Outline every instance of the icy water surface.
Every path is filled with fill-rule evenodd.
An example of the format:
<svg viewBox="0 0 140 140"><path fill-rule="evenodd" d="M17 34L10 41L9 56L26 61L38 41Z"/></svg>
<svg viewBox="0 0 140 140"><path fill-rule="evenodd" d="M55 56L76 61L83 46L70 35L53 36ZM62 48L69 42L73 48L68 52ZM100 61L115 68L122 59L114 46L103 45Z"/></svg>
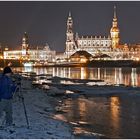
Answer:
<svg viewBox="0 0 140 140"><path fill-rule="evenodd" d="M68 113L63 114L67 120L73 124L74 128L74 133L78 134L82 133L84 135L82 136L86 135L89 137L84 137L86 138L92 138L92 136L89 136L87 134L89 131L89 135L93 133L101 134L107 138L140 138L140 96L135 96L129 95L131 96L111 97L107 97L109 98L103 97L91 97L87 99L83 97L82 98L74 99L65 99L63 102L63 111Z"/></svg>

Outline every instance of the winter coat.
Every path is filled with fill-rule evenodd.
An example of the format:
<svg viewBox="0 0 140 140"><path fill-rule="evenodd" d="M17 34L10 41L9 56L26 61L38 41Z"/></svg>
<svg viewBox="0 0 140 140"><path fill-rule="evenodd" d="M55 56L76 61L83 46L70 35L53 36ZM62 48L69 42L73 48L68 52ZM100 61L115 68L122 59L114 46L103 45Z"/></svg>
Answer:
<svg viewBox="0 0 140 140"><path fill-rule="evenodd" d="M0 78L0 99L11 99L13 95L12 93L15 91L16 87L11 78L5 75L2 75Z"/></svg>

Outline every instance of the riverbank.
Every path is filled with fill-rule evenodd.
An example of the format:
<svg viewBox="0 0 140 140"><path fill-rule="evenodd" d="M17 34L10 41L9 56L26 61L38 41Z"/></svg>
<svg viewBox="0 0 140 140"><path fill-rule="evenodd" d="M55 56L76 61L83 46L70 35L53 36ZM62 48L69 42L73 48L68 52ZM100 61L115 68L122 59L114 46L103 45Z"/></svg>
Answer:
<svg viewBox="0 0 140 140"><path fill-rule="evenodd" d="M64 139L69 139L73 138L71 127L69 126L67 122L63 121L61 121L56 117L57 112L54 107L57 101L54 98L47 96L43 90L37 88L33 88L31 84L31 81L23 79L22 82L22 93L23 95L28 117L29 123L29 130L27 127L26 120L24 112L23 105L21 99L20 101L17 95L16 95L18 92L15 94L13 104L13 114L14 122L16 126L13 127L12 130L8 131L8 129L6 129L0 130L0 138L3 139L52 139L57 139L55 138Z"/></svg>
<svg viewBox="0 0 140 140"><path fill-rule="evenodd" d="M92 79L94 80L86 79L74 79L68 78L52 77L52 75L44 74L37 75L36 73L26 73L22 72L22 81L21 79L22 87L22 91L27 111L27 115L29 119L29 130L27 127L22 101L16 96L14 98L14 115L14 122L16 125L13 130L0 130L0 138L29 139L47 139L58 138L62 139L81 138L129 138L133 137L132 133L127 137L126 127L123 127L124 134L118 135L118 131L123 128L114 126L115 120L113 121L109 118L114 116L112 111L116 111L116 108L120 105L119 101L127 102L130 97L129 107L129 111L127 107L121 112L121 106L117 112L116 116L126 122L130 119L125 117L136 117L139 122L137 114L134 113L139 111L137 110L133 112L136 107L139 108L139 102L140 94L139 96L140 87L127 86L123 84L113 84L106 82L103 80ZM85 127L90 128L90 131L85 131ZM131 126L135 126L133 124L128 125L131 132ZM123 116L119 116L119 113L123 113ZM136 134L135 138L139 137L139 134ZM138 129L140 125L138 123L137 127ZM113 131L117 132L114 135ZM131 114L128 112L132 110ZM136 99L138 100L136 105ZM112 113L112 116L108 115ZM134 104L136 106L133 108ZM129 105L127 103L125 105Z"/></svg>
<svg viewBox="0 0 140 140"><path fill-rule="evenodd" d="M133 67L131 68L136 67L140 67L140 61L126 60L91 60L93 61L88 61L87 63L71 62L54 63L42 64L38 64L32 66L34 67ZM11 60L5 59L7 60L0 59L0 63L1 67L3 67L9 64L10 62L12 65L12 67L23 67L23 63L24 63L29 61L22 61L22 62L19 60L13 60L9 59ZM33 62L34 64L34 61Z"/></svg>
<svg viewBox="0 0 140 140"><path fill-rule="evenodd" d="M140 61L128 60L91 60L93 61L89 61L87 64L88 67L140 67Z"/></svg>
<svg viewBox="0 0 140 140"><path fill-rule="evenodd" d="M53 83L47 84L51 87L57 87L50 90L57 91L56 93L52 92L51 96L59 98L61 102L59 105L59 110L65 113L61 114L73 125L73 131L77 138L84 138L88 139L99 138L113 138L111 139L118 138L123 138L127 139L132 138L140 138L139 130L140 124L140 120L139 116L140 112L139 110L140 104L139 99L140 101L140 97L139 90L140 92L140 87L126 86L122 84L118 85L109 85L102 81L97 81L89 85L89 81L81 80L81 82L69 79L65 79L71 81L63 83L61 83L64 79L60 77L60 83Z"/></svg>

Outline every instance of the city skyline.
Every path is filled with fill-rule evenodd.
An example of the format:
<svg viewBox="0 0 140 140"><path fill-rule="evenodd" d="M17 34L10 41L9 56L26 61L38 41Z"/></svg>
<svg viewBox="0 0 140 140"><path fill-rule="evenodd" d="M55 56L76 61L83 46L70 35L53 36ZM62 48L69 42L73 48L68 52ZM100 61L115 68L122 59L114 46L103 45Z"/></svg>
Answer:
<svg viewBox="0 0 140 140"><path fill-rule="evenodd" d="M85 35L100 36L106 36L110 35L110 29L112 25L113 11L114 5L116 5L117 9L118 26L120 30L120 41L122 44L127 43L140 43L139 38L140 34L139 30L140 20L138 14L140 11L140 2L127 2L123 1L117 2L118 1L111 2L91 1L87 2L83 1L79 2L58 1L54 2L54 1L48 2L50 1L36 2L20 2L17 1L13 2L0 2L0 18L1 22L0 27L1 32L0 33L0 43L3 45L7 45L11 48L15 48L21 45L22 35L23 37L24 32L27 32L29 36L29 43L32 46L49 44L50 48L59 51L65 51L66 31L66 23L68 16L69 11L72 13L74 33L78 32L80 36Z"/></svg>

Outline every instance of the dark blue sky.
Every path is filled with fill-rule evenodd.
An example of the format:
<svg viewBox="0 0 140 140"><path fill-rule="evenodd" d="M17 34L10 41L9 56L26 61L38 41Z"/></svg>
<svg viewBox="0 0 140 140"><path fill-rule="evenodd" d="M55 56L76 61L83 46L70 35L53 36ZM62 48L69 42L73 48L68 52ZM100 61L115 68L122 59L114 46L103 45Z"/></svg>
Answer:
<svg viewBox="0 0 140 140"><path fill-rule="evenodd" d="M85 2L87 1L45 1L39 2L34 1L28 2L30 1L18 2L20 1L4 2L0 1L0 43L3 45L7 45L12 48L12 47L16 48L17 46L21 45L21 39L25 30L29 36L29 40L30 44L34 46L39 45L45 45L46 41L48 43L51 49L55 49L57 51L63 51L65 48L65 42L66 24L68 12L71 11L74 23L74 32L78 32L80 36L81 35L102 35L109 36L111 25L112 27L113 9L114 5L118 6L117 7L117 11L118 23L120 31L121 41L123 43L140 43L140 2L138 1L134 2L130 1L126 2L127 1L121 1L117 2L117 1L112 2L110 1L106 2L98 1L97 2L93 1Z"/></svg>

